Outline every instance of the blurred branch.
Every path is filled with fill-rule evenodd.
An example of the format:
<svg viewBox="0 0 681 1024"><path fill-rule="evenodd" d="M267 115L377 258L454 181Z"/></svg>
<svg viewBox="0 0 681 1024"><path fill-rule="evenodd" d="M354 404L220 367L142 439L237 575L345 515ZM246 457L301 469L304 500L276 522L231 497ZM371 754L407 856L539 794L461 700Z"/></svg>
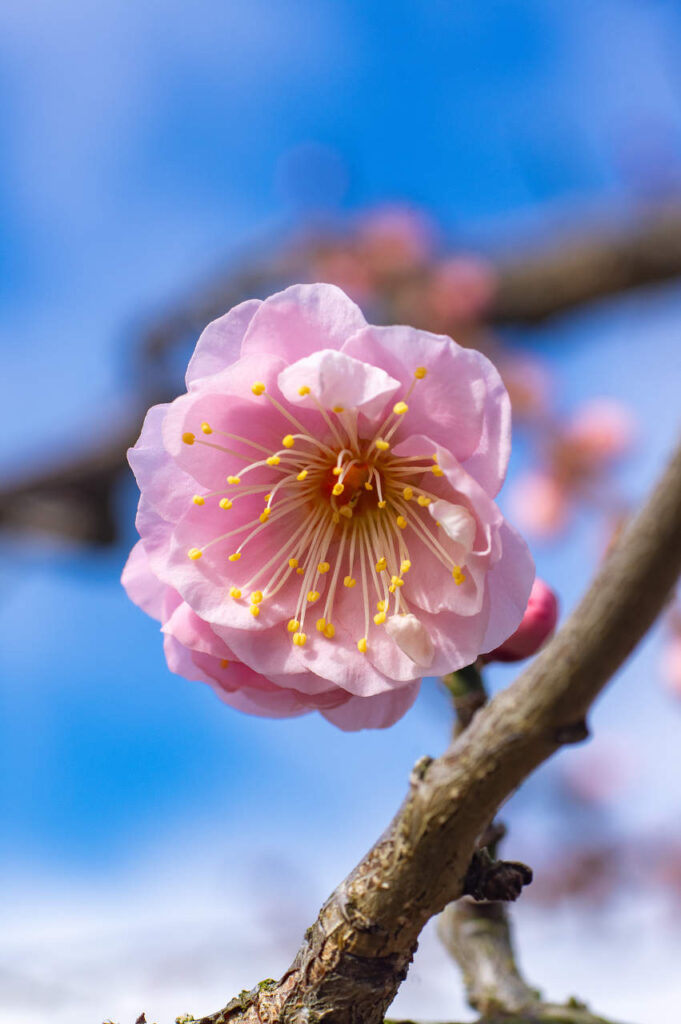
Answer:
<svg viewBox="0 0 681 1024"><path fill-rule="evenodd" d="M415 765L406 799L386 832L326 902L288 971L279 982L268 981L216 1013L202 1019L201 1024L314 1021L318 1024L380 1024L406 973L425 922L464 892L468 870L481 833L504 801L531 772L561 746L586 736L585 715L598 694L660 613L681 570L681 445L642 511L618 539L584 598L560 631L516 681L479 711L438 760L424 758Z"/></svg>
<svg viewBox="0 0 681 1024"><path fill-rule="evenodd" d="M278 251L272 259L259 261L239 273L228 273L197 289L184 302L143 331L136 347L129 420L118 433L54 466L40 467L24 480L9 482L0 487L0 527L35 528L95 544L110 544L116 539L117 529L114 514L114 491L125 468L125 451L138 434L144 412L153 403L172 399L178 387L171 357L180 345L197 336L206 324L246 297L261 296L295 278L303 280L310 276L304 243L294 248ZM681 275L681 203L658 209L625 228L605 236L602 231L497 264L499 288L489 319L497 325L534 324L598 299Z"/></svg>

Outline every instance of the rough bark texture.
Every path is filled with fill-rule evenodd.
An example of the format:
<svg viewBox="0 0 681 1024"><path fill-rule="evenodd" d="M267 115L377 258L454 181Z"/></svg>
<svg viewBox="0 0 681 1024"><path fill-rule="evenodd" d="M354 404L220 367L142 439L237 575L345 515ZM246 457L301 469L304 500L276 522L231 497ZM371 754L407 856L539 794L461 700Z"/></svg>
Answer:
<svg viewBox="0 0 681 1024"><path fill-rule="evenodd" d="M202 1024L222 1024L227 1021L345 1024L380 1024L406 973L425 921L461 896L477 840L504 801L531 771L561 746L586 736L585 717L590 705L660 612L681 569L681 446L642 512L620 537L581 603L551 642L513 684L480 710L439 759L421 759L413 770L408 795L387 831L324 905L289 970L279 982L267 982L202 1020ZM558 1018L554 1013L585 1013L577 1007L553 1008L553 1020L579 1020L578 1016Z"/></svg>

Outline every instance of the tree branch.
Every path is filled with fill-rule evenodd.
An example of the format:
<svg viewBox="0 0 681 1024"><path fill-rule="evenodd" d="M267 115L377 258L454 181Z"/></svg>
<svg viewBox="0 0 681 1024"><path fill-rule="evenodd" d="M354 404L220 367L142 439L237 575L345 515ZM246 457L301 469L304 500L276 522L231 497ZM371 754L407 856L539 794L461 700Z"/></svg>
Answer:
<svg viewBox="0 0 681 1024"><path fill-rule="evenodd" d="M532 770L576 735L583 735L585 716L591 704L661 611L681 569L681 445L643 510L620 537L579 606L553 640L513 684L480 710L439 759L418 762L406 799L386 832L323 906L289 970L278 983L266 983L249 999L232 1002L223 1010L202 1019L202 1024L221 1024L226 1021L329 1022L333 1024L380 1024L408 969L421 930L428 919L461 895L478 837L503 802Z"/></svg>
<svg viewBox="0 0 681 1024"><path fill-rule="evenodd" d="M172 399L176 390L172 355L178 345L199 334L205 324L245 298L265 294L275 286L283 286L293 278L305 279L310 270L303 245L289 250L279 250L271 260L254 261L241 272L224 273L203 286L141 334L130 372L137 386L131 396L131 414L112 441L109 433L85 452L55 465L54 460L19 481L8 481L0 490L0 526L36 528L95 544L109 544L116 540L117 530L113 510L115 501L114 490L126 468L125 450L139 432L144 410L152 403ZM497 264L498 294L488 317L494 325L526 325L541 322L592 301L681 276L681 203L677 202L651 211L623 228L605 235L601 228L569 242L561 242Z"/></svg>

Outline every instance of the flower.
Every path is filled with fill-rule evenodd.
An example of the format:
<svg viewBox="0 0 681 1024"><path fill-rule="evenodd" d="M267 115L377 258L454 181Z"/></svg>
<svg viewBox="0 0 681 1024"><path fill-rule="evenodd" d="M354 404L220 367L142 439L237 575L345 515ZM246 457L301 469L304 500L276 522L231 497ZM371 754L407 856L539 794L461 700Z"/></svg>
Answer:
<svg viewBox="0 0 681 1024"><path fill-rule="evenodd" d="M137 526L141 537L124 569L123 582L131 598L162 623L166 658L172 671L210 684L227 703L249 712L283 717L315 709L343 729L392 725L414 702L423 673L441 674L473 662L481 652L494 649L515 630L523 617L535 570L525 543L504 520L493 499L504 479L510 446L510 410L507 394L493 365L480 353L460 348L452 340L407 327L368 326L357 306L337 287L319 284L292 287L263 301L246 301L204 329L187 369L187 392L170 404L152 407L129 458L141 490Z"/></svg>
<svg viewBox="0 0 681 1024"><path fill-rule="evenodd" d="M522 660L534 655L555 630L558 614L558 602L554 592L541 578L536 578L533 584L526 610L518 629L496 649L485 656L485 660L510 661Z"/></svg>
<svg viewBox="0 0 681 1024"><path fill-rule="evenodd" d="M510 498L512 513L524 530L546 539L556 534L566 525L569 509L569 493L563 484L552 474L543 470L529 470L517 476L511 489Z"/></svg>

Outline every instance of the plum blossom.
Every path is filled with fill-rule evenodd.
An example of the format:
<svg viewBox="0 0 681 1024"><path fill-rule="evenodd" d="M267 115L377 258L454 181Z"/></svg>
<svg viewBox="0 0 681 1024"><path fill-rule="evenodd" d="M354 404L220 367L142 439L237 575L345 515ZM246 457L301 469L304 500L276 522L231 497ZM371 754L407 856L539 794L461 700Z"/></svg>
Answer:
<svg viewBox="0 0 681 1024"><path fill-rule="evenodd" d="M500 645L521 624L535 572L526 544L502 516L494 500L505 476L510 447L510 402L497 371L485 357L446 338L404 326L372 327L341 289L322 284L294 286L263 301L245 301L204 329L188 366L185 395L150 410L129 459L141 490L137 521L140 536L123 573L129 597L162 623L166 661L173 672L210 684L227 704L253 714L288 716L316 710L343 729L389 726L403 714L416 698L422 675L454 671Z"/></svg>
<svg viewBox="0 0 681 1024"><path fill-rule="evenodd" d="M555 630L558 617L558 602L554 591L541 578L535 578L526 610L518 629L495 650L484 657L486 661L496 660L505 662L522 660L535 654Z"/></svg>

